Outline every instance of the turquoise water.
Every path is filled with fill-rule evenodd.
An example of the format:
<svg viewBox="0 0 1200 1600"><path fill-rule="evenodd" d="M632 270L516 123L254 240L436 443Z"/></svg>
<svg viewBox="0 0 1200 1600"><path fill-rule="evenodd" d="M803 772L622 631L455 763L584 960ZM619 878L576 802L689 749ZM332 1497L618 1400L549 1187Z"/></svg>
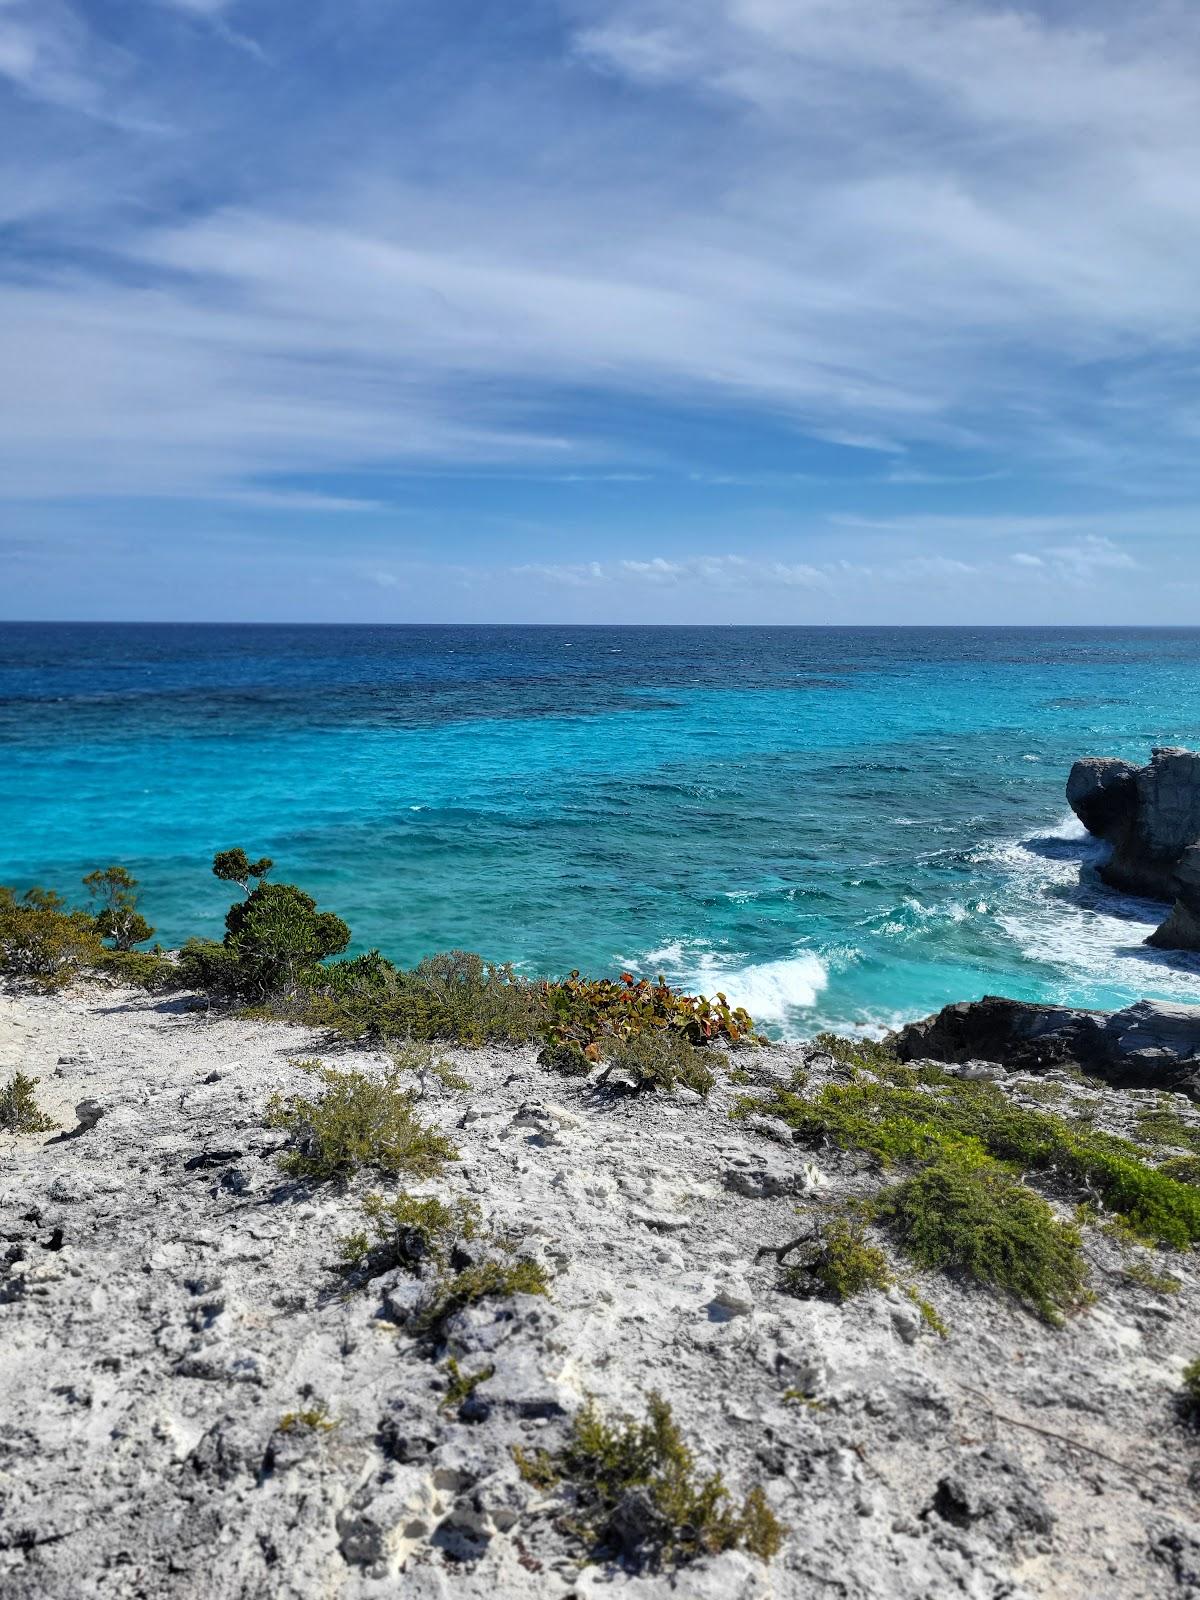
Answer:
<svg viewBox="0 0 1200 1600"><path fill-rule="evenodd" d="M987 992L1109 1006L1146 994L1200 1000L1200 969L1141 946L1160 910L1110 893L1093 876L1094 849L1069 818L1062 791L1072 759L1087 752L1145 759L1152 743L1200 744L1200 630L1095 630L195 627L191 626L0 625L0 882L74 890L84 870L120 859L142 879L145 909L165 943L219 930L228 895L207 871L212 851L235 843L276 858L276 876L299 882L351 922L357 949L373 945L406 964L435 949L469 946L532 973L633 970L728 993L781 1033L802 1034L821 1026L877 1027Z"/></svg>

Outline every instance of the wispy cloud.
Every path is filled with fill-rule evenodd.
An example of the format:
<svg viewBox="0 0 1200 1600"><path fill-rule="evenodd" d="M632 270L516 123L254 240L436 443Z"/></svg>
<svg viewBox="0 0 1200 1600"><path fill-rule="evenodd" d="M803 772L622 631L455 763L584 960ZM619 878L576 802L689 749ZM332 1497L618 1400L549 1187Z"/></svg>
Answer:
<svg viewBox="0 0 1200 1600"><path fill-rule="evenodd" d="M550 0L538 28L515 30L480 13L465 38L456 6L413 0L401 29L394 7L355 0L276 8L224 0L157 0L111 9L71 0L0 0L0 216L14 229L0 285L0 498L199 502L263 516L348 516L394 502L396 481L415 471L568 486L645 485L648 526L589 526L587 510L548 501L529 512L512 559L585 591L618 571L640 585L744 584L733 557L695 557L701 538L744 551L758 582L796 593L835 583L830 543L855 567L880 571L879 543L900 538L911 561L996 565L1007 581L1092 583L1151 571L1150 544L1179 535L1200 495L1195 377L1200 337L1200 13L1160 0L1139 9L930 0ZM971 574L930 564L923 581L946 585ZM1125 528L1112 519L1117 496L1137 512ZM213 49L214 32L247 48Z"/></svg>

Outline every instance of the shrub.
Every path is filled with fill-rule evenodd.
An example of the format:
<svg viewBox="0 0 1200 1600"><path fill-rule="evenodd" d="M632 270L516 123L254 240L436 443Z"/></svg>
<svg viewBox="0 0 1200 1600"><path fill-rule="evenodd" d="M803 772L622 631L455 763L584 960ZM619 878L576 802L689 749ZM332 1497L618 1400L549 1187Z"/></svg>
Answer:
<svg viewBox="0 0 1200 1600"><path fill-rule="evenodd" d="M888 1289L893 1281L885 1256L879 1249L868 1242L862 1226L846 1218L838 1218L823 1229L819 1240L807 1260L787 1267L781 1276L781 1288L804 1297L820 1292L838 1301L844 1301L868 1288Z"/></svg>
<svg viewBox="0 0 1200 1600"><path fill-rule="evenodd" d="M413 1320L414 1332L429 1338L440 1339L446 1321L466 1307L488 1298L506 1298L518 1294L547 1295L549 1284L545 1271L538 1263L527 1260L505 1262L487 1258L462 1270L438 1280L428 1298Z"/></svg>
<svg viewBox="0 0 1200 1600"><path fill-rule="evenodd" d="M192 938L187 941L179 952L177 970L180 982L185 987L198 990L214 996L232 998L239 994L239 962L237 952L216 941Z"/></svg>
<svg viewBox="0 0 1200 1600"><path fill-rule="evenodd" d="M280 1168L288 1175L317 1182L346 1177L365 1166L390 1175L431 1176L458 1154L446 1136L422 1124L413 1113L413 1095L397 1090L393 1074L378 1082L357 1071L345 1073L314 1062L296 1063L317 1076L325 1087L320 1098L273 1095L267 1106L266 1125L287 1130L295 1147L281 1155Z"/></svg>
<svg viewBox="0 0 1200 1600"><path fill-rule="evenodd" d="M342 1263L346 1270L365 1270L373 1277L400 1265L414 1271L429 1259L443 1266L453 1245L460 1239L469 1240L478 1233L479 1208L464 1199L449 1205L436 1197L419 1197L402 1193L388 1200L376 1194L367 1195L362 1206L367 1228L341 1239Z"/></svg>
<svg viewBox="0 0 1200 1600"><path fill-rule="evenodd" d="M517 1461L523 1472L548 1488L559 1478L570 1488L574 1504L566 1525L595 1552L619 1555L635 1566L672 1567L732 1548L743 1548L767 1561L778 1551L785 1531L768 1505L761 1487L752 1488L739 1509L734 1505L720 1473L700 1478L693 1456L674 1421L670 1407L658 1393L650 1393L645 1421L621 1417L605 1420L592 1402L575 1415L568 1443L556 1458L543 1451Z"/></svg>
<svg viewBox="0 0 1200 1600"><path fill-rule="evenodd" d="M31 1134L51 1131L60 1125L41 1112L36 1102L35 1090L38 1080L17 1071L0 1092L0 1130L10 1133Z"/></svg>
<svg viewBox="0 0 1200 1600"><path fill-rule="evenodd" d="M123 866L114 865L104 869L96 869L81 880L96 908L95 925L100 938L111 940L112 950L126 953L150 938L155 931L137 909L137 881Z"/></svg>
<svg viewBox="0 0 1200 1600"><path fill-rule="evenodd" d="M970 1168L943 1158L878 1196L873 1207L876 1218L893 1231L901 1248L921 1266L961 1271L982 1283L1002 1288L1053 1325L1088 1299L1078 1229L1058 1221L1047 1203L994 1164Z"/></svg>
<svg viewBox="0 0 1200 1600"><path fill-rule="evenodd" d="M1136 1120L1137 1137L1144 1143L1158 1147L1165 1147L1188 1151L1193 1155L1200 1155L1200 1126L1187 1122L1165 1098L1157 1107L1141 1111Z"/></svg>
<svg viewBox="0 0 1200 1600"><path fill-rule="evenodd" d="M602 1077L615 1068L633 1074L637 1090L656 1090L671 1091L681 1085L703 1095L708 1093L716 1080L704 1059L704 1054L681 1033L668 1029L621 1038L609 1046L606 1053L608 1065Z"/></svg>
<svg viewBox="0 0 1200 1600"><path fill-rule="evenodd" d="M333 964L321 972L309 1010L309 1019L348 1039L450 1040L474 1047L490 1042L524 1043L538 1036L545 1019L540 985L516 976L510 967L495 965L470 952L454 951L426 958L412 971L400 971L376 954Z"/></svg>
<svg viewBox="0 0 1200 1600"><path fill-rule="evenodd" d="M179 985L181 980L178 966L155 951L120 950L114 949L105 952L98 960L96 968L97 974L116 983L153 992L159 992Z"/></svg>
<svg viewBox="0 0 1200 1600"><path fill-rule="evenodd" d="M1200 1238L1200 1191L1165 1172L1149 1166L1132 1143L1089 1129L1080 1129L1053 1115L1014 1104L996 1084L949 1077L934 1068L932 1073L896 1067L889 1083L863 1078L847 1084L827 1084L809 1099L789 1089L776 1089L769 1101L747 1097L735 1109L735 1115L770 1108L810 1142L831 1141L843 1148L867 1150L885 1164L915 1164L945 1157L966 1166L997 1160L1020 1172L1050 1171L1101 1197L1109 1209L1126 1218L1137 1233L1158 1243L1180 1248Z"/></svg>
<svg viewBox="0 0 1200 1600"><path fill-rule="evenodd" d="M454 1357L449 1357L444 1366L448 1381L446 1392L439 1404L439 1409L443 1411L458 1410L471 1398L477 1388L495 1374L495 1364L489 1364L474 1373L464 1373Z"/></svg>
<svg viewBox="0 0 1200 1600"><path fill-rule="evenodd" d="M757 1042L753 1021L744 1009L731 1007L722 993L713 999L684 995L663 981L636 980L626 972L617 980L588 980L574 970L566 980L541 986L547 1011L545 1038L549 1046L571 1045L585 1051L593 1044L607 1051L616 1043L659 1030L674 1030L690 1043Z"/></svg>
<svg viewBox="0 0 1200 1600"><path fill-rule="evenodd" d="M233 904L226 916L225 946L236 956L236 990L243 998L256 999L292 991L327 957L343 951L351 938L348 925L333 913L317 911L315 900L294 885L261 883L242 902Z"/></svg>
<svg viewBox="0 0 1200 1600"><path fill-rule="evenodd" d="M1158 1171L1173 1180L1200 1187L1200 1155L1170 1157L1159 1164Z"/></svg>
<svg viewBox="0 0 1200 1600"><path fill-rule="evenodd" d="M851 1069L866 1068L870 1070L891 1068L897 1064L897 1058L891 1048L884 1043L864 1038L849 1038L830 1032L823 1032L816 1035L811 1042L812 1046L830 1055L838 1066Z"/></svg>
<svg viewBox="0 0 1200 1600"><path fill-rule="evenodd" d="M331 1416L325 1402L318 1401L304 1408L286 1413L279 1420L278 1427L281 1432L288 1433L304 1429L317 1432L333 1431L338 1425L337 1420Z"/></svg>
<svg viewBox="0 0 1200 1600"><path fill-rule="evenodd" d="M1183 1371L1183 1387L1185 1399L1193 1410L1200 1416L1200 1356L1187 1363Z"/></svg>
<svg viewBox="0 0 1200 1600"><path fill-rule="evenodd" d="M44 987L61 987L98 962L106 954L94 919L83 911L69 909L63 899L53 892L33 887L18 899L11 889L0 887L0 967L9 974L33 979Z"/></svg>

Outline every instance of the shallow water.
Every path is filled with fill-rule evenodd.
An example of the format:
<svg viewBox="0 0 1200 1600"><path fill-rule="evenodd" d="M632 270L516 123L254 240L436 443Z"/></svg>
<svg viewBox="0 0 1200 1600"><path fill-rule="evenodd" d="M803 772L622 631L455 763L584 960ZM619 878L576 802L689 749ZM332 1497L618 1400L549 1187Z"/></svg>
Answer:
<svg viewBox="0 0 1200 1600"><path fill-rule="evenodd" d="M1105 891L1088 868L1096 853L1068 814L1062 792L1072 759L1088 752L1145 760L1153 743L1200 744L1200 630L268 627L0 625L0 882L74 890L84 870L121 859L143 880L145 909L165 943L219 930L228 895L206 870L213 850L240 842L348 918L359 949L375 944L402 963L450 946L472 947L532 972L635 970L725 992L787 1035L827 1026L876 1027L987 992L1108 1006L1146 995L1200 1000L1200 964L1168 958L1141 945L1161 910Z"/></svg>

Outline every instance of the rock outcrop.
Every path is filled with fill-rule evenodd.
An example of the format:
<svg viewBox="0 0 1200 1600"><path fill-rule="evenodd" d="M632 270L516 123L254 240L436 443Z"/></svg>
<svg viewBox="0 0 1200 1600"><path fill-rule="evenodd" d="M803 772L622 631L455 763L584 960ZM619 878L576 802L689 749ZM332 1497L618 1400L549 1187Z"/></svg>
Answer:
<svg viewBox="0 0 1200 1600"><path fill-rule="evenodd" d="M1165 949L1200 949L1200 753L1169 747L1154 748L1149 765L1139 768L1119 759L1086 757L1073 765L1065 792L1073 811L1088 831L1112 845L1111 856L1098 868L1102 881L1124 892L1172 902L1172 913L1146 942Z"/></svg>
<svg viewBox="0 0 1200 1600"><path fill-rule="evenodd" d="M404 1267L352 1283L335 1266L379 1173L303 1189L281 1178L279 1134L263 1124L268 1096L312 1089L296 1059L323 1048L316 1031L181 1008L111 988L19 997L0 984L0 1084L17 1066L38 1079L39 1104L67 1129L89 1099L105 1114L73 1135L0 1136L0 1591L9 1600L660 1600L1068 1600L1189 1594L1200 1538L1188 1481L1196 1453L1177 1411L1181 1371L1196 1352L1200 1283L1187 1255L1170 1258L1176 1292L1162 1292L1127 1272L1131 1247L1110 1231L1091 1229L1087 1251L1103 1301L1060 1331L972 1282L894 1261L898 1283L838 1302L786 1293L776 1248L890 1180L861 1151L801 1146L778 1117L729 1118L736 1100L806 1072L810 1094L844 1081L845 1069L823 1048L790 1044L742 1054L706 1097L620 1095L545 1071L530 1047L448 1051L458 1088L429 1075L419 1113L457 1145L460 1158L419 1191L479 1205L484 1225L549 1274L549 1295L482 1299L447 1318L438 1347L413 1330L413 1307L431 1285ZM719 1468L737 1495L759 1483L788 1533L770 1566L738 1550L671 1572L584 1559L565 1490L520 1469L566 1441L570 1417L590 1394L604 1413L643 1414L649 1389L661 1390L706 1474ZM1064 1082L1064 1109L1087 1111L1088 1127L1128 1137L1152 1097ZM336 1062L379 1080L392 1064L378 1053L344 1049ZM621 1507L621 1539L638 1548L646 1505L634 1495ZM1012 1073L1000 1085L1020 1105L1040 1083ZM931 1300L947 1329L942 1339L911 1296Z"/></svg>
<svg viewBox="0 0 1200 1600"><path fill-rule="evenodd" d="M1035 1004L990 995L979 1001L949 1005L932 1017L906 1025L889 1040L903 1061L933 1060L950 1063L995 1062L1013 1070L1037 1071L1069 1064L1117 1088L1158 1089L1185 1093L1200 1100L1200 1007L1147 1000L1114 1012Z"/></svg>

